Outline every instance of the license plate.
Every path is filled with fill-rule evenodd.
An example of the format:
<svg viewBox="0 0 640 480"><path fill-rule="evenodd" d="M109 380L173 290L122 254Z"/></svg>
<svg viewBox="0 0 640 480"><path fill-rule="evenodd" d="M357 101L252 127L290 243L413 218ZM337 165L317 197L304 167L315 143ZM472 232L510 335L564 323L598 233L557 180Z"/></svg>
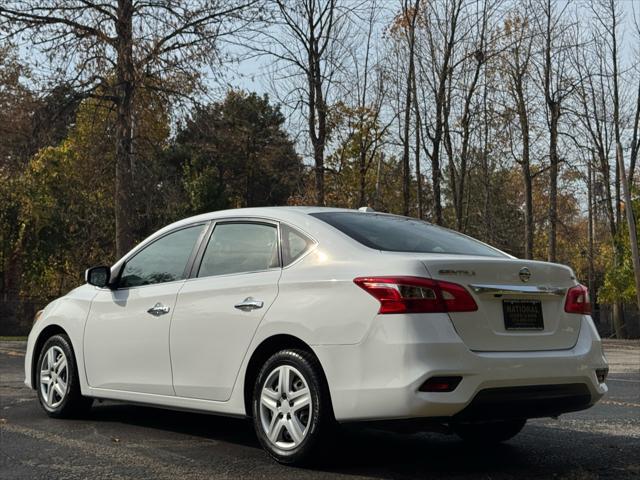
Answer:
<svg viewBox="0 0 640 480"><path fill-rule="evenodd" d="M544 330L541 301L537 300L503 300L502 305L503 305L504 323L507 330Z"/></svg>

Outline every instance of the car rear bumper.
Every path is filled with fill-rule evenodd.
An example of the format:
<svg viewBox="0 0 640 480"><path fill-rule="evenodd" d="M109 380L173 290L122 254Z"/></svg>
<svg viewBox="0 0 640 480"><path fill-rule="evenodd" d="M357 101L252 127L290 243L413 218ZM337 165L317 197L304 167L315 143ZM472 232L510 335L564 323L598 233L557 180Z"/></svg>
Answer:
<svg viewBox="0 0 640 480"><path fill-rule="evenodd" d="M587 408L599 400L607 392L607 386L596 379L595 369L607 367L600 340L591 320L583 316L579 337L574 347L567 350L523 352L474 352L469 350L457 334L446 314L433 314L427 319L409 315L377 317L367 337L358 345L313 345L327 376L336 418L340 422L403 419L432 417L465 421L502 418L551 416ZM451 392L419 392L420 385L433 376L462 376L460 384Z"/></svg>

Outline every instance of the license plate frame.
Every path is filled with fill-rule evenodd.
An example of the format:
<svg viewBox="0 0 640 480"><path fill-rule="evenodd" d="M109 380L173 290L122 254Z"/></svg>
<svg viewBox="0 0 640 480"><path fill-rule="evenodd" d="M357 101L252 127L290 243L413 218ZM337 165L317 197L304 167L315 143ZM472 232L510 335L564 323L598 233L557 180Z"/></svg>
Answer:
<svg viewBox="0 0 640 480"><path fill-rule="evenodd" d="M504 299L502 302L503 315L505 330L511 331L515 330L520 331L540 331L544 330L544 322L542 308L542 303L540 300L528 299Z"/></svg>

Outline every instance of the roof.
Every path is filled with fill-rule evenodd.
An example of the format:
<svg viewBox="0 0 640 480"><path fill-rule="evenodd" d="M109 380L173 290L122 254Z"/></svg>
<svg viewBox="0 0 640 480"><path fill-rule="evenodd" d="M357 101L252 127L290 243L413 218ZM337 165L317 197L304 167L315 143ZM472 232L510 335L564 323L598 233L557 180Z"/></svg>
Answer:
<svg viewBox="0 0 640 480"><path fill-rule="evenodd" d="M333 211L352 212L358 212L357 210L326 207L302 206L283 206L279 207L257 207L230 209L210 212L182 219L168 225L153 233L123 257L116 262L115 266L154 239L171 230L199 222L204 222L215 219L246 217L253 217L288 222L315 238L317 233L332 228L323 222L308 215L313 213Z"/></svg>
<svg viewBox="0 0 640 480"><path fill-rule="evenodd" d="M335 211L338 212L358 212L358 210L341 208L310 206L276 206L272 207L256 207L229 209L210 212L183 219L171 225L173 227L183 224L193 223L195 221L202 221L216 218L239 217L245 216L271 218L281 220L293 219L315 213Z"/></svg>

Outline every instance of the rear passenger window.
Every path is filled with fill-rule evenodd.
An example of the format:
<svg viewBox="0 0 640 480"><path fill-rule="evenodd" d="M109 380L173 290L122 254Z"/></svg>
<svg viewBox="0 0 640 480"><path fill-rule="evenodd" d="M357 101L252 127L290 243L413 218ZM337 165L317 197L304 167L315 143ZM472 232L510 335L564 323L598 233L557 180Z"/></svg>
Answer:
<svg viewBox="0 0 640 480"><path fill-rule="evenodd" d="M289 226L281 223L282 246L283 254L283 265L286 266L298 259L308 250L313 246L314 242L303 234Z"/></svg>
<svg viewBox="0 0 640 480"><path fill-rule="evenodd" d="M254 223L222 223L216 225L205 250L199 271L198 277L260 271L279 267L278 243L276 226Z"/></svg>

